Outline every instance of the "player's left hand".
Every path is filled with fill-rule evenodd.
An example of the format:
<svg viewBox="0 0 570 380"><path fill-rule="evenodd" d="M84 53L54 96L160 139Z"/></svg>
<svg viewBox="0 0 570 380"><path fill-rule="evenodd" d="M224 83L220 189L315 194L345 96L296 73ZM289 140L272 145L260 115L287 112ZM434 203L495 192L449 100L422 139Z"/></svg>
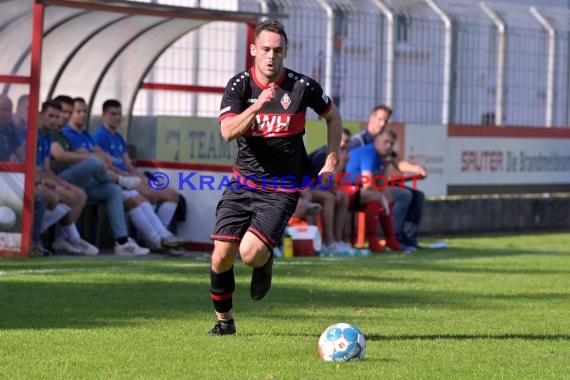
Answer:
<svg viewBox="0 0 570 380"><path fill-rule="evenodd" d="M325 189L334 188L336 184L336 173L334 169L335 168L329 168L325 163L325 165L321 170L319 173L319 181L321 188Z"/></svg>
<svg viewBox="0 0 570 380"><path fill-rule="evenodd" d="M420 169L418 174L422 176L424 178L428 177L427 176L427 170L424 166L420 166Z"/></svg>

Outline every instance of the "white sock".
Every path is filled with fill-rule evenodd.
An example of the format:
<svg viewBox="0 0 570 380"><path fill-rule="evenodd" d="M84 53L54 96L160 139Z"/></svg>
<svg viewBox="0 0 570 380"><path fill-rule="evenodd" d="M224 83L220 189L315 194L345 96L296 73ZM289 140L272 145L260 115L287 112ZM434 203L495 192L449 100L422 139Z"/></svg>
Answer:
<svg viewBox="0 0 570 380"><path fill-rule="evenodd" d="M66 232L67 238L69 241L78 242L82 239L81 238L76 226L75 223L70 223L69 225L60 227Z"/></svg>
<svg viewBox="0 0 570 380"><path fill-rule="evenodd" d="M141 207L147 219L151 224L153 228L158 234L162 238L168 237L172 235L172 233L166 229L157 215L149 202L144 202L138 207Z"/></svg>
<svg viewBox="0 0 570 380"><path fill-rule="evenodd" d="M215 311L216 314L218 319L219 320L223 322L228 322L233 319L233 309L228 310L230 311L224 313Z"/></svg>
<svg viewBox="0 0 570 380"><path fill-rule="evenodd" d="M67 205L59 202L53 210L46 210L44 216L42 223L42 232L46 230L58 221L68 213L72 209Z"/></svg>
<svg viewBox="0 0 570 380"><path fill-rule="evenodd" d="M173 218L177 208L177 204L178 203L166 201L168 202L163 202L158 209L156 213L164 226L169 226Z"/></svg>
<svg viewBox="0 0 570 380"><path fill-rule="evenodd" d="M160 246L161 244L161 237L146 216L144 212L142 206L144 203L128 211L129 215L133 223L137 229L141 232L145 239L146 239L155 245Z"/></svg>

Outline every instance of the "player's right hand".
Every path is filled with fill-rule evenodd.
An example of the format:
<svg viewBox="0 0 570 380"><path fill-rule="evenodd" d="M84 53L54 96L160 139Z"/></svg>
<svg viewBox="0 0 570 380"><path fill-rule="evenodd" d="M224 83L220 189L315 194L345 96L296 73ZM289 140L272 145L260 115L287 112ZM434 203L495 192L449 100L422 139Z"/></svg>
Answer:
<svg viewBox="0 0 570 380"><path fill-rule="evenodd" d="M273 83L269 84L268 88L264 89L258 98L255 104L258 108L258 110L262 110L265 106L275 98L276 94L277 85Z"/></svg>
<svg viewBox="0 0 570 380"><path fill-rule="evenodd" d="M57 187L56 183L53 180L49 179L44 179L43 184L47 187L53 190L55 190Z"/></svg>

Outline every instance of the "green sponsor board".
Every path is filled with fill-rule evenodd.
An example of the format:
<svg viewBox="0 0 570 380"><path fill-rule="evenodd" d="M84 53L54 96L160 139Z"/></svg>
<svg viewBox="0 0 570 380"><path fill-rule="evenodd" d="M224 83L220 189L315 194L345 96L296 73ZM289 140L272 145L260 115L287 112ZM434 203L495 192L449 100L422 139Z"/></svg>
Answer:
<svg viewBox="0 0 570 380"><path fill-rule="evenodd" d="M138 153L136 158L169 162L181 162L197 164L233 165L237 152L237 144L233 142L228 143L221 137L218 120L214 118L161 116L149 118L138 118L129 135L129 142L135 146ZM327 129L325 120L309 120L306 124L305 144L307 152L311 152L327 143ZM360 130L361 122L343 122L343 127L348 128L354 133Z"/></svg>
<svg viewBox="0 0 570 380"><path fill-rule="evenodd" d="M158 117L156 135L156 159L161 161L227 165L232 165L235 159L237 152L237 144L234 142L228 143L221 137L218 121L214 118L182 117Z"/></svg>
<svg viewBox="0 0 570 380"><path fill-rule="evenodd" d="M327 128L325 120L311 120L306 123L305 145L308 153L309 153L327 144ZM361 130L361 122L349 122L343 121L343 128L350 129L353 134Z"/></svg>

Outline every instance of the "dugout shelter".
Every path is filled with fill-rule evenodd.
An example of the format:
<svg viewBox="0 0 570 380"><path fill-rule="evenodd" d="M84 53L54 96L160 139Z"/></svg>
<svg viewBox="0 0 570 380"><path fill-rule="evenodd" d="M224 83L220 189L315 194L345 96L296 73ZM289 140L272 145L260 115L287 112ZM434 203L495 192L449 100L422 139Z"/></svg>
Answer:
<svg viewBox="0 0 570 380"><path fill-rule="evenodd" d="M34 177L37 134L37 112L42 102L60 94L69 94L83 97L92 106L100 106L105 99L114 98L122 102L126 117L130 115L137 94L144 85L143 80L156 61L166 49L187 33L213 21L223 21L246 24L248 44L253 38L253 26L261 15L257 13L169 6L150 3L137 3L118 0L0 0L0 87L1 94L11 100L15 111L19 99L27 94L29 104L25 120L28 127L25 136L26 151L24 163L0 162L0 205L13 210L13 215L7 210L8 224L0 225L0 256L26 257L30 251L35 181ZM219 92L220 88L197 87L192 91L205 92ZM251 63L249 55L244 62L247 68Z"/></svg>

